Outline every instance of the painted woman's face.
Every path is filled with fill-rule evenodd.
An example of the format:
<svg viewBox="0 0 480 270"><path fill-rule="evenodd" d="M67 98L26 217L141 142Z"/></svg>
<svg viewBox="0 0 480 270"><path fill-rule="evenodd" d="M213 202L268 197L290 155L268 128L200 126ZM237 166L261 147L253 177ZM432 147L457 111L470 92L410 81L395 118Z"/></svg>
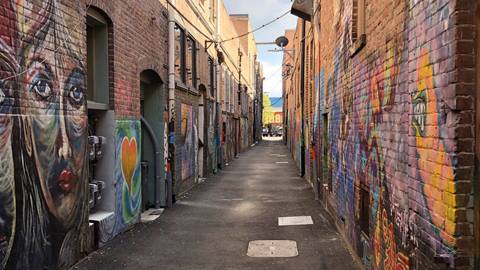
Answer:
<svg viewBox="0 0 480 270"><path fill-rule="evenodd" d="M87 126L86 105L84 90L85 74L78 60L72 57L73 53L64 47L67 42L55 31L52 22L44 41L37 45L25 50L23 64L26 71L24 89L22 89L21 108L27 150L34 161L39 178L41 188L49 210L58 220L65 227L71 226L75 220L76 209L79 198L82 181L86 172L83 170L86 147L85 140Z"/></svg>
<svg viewBox="0 0 480 270"><path fill-rule="evenodd" d="M11 52L6 45L0 39L0 269L2 269L7 259L12 244L15 218L14 178L13 175L13 161L11 149L11 135L12 127L11 114L13 102L12 95L13 95L14 81L6 78L11 78L16 69L16 63Z"/></svg>

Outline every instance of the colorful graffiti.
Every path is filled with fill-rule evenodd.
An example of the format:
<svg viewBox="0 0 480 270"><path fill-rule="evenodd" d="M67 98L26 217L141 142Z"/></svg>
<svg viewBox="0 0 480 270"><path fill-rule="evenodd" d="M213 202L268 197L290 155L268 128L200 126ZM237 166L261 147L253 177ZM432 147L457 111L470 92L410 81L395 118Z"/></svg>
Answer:
<svg viewBox="0 0 480 270"><path fill-rule="evenodd" d="M85 73L77 48L62 16L58 9L58 3L53 0L29 2L4 0L2 4L2 15L0 21L3 27L0 39L0 193L0 268L15 269L50 268L66 268L75 262L79 257L84 244L88 213L87 199L86 136L87 125L86 108L86 101L84 97ZM14 148L16 155L11 155Z"/></svg>
<svg viewBox="0 0 480 270"><path fill-rule="evenodd" d="M324 33L332 31L336 41L336 46L324 46L317 54L315 101L313 131L306 135L306 145L315 144L315 151L305 151L307 161L311 152L326 155L322 144L324 113L328 113L328 145L329 153L326 159L318 158L318 164L312 164L313 175L321 176L326 168L332 179L332 198L335 202L335 213L345 225L345 232L365 264L377 269L408 269L413 266L421 269L422 262L415 261L420 240L425 244L447 265L451 265L455 255L454 246L455 223L448 219L448 209L455 209L457 203L453 194L455 164L453 160L454 144L447 137L446 116L449 112L442 99L443 87L448 87L436 74L446 73L447 66L439 63L441 53L430 48L444 48L444 39L427 40L424 30L436 24L444 26L448 23L449 7L434 5L422 11L424 17L430 16L437 8L441 9L440 15L427 22L420 21L421 16L416 16L414 31L405 31L411 26L406 23L411 20L407 11L400 15L405 24L388 35L384 46L367 47L357 56L351 58L351 43L349 25L351 9L342 1L335 1L334 12L338 19L338 26L334 29L317 29L319 48ZM301 131L296 128L299 111L295 110L288 115L289 130L296 133L288 139L296 161L300 159L296 145L301 141L297 137ZM407 42L410 34L419 37L416 44ZM321 19L319 14L315 20L315 27L319 27ZM366 192L367 196L362 198L362 192Z"/></svg>
<svg viewBox="0 0 480 270"><path fill-rule="evenodd" d="M115 213L116 217L115 232L117 234L138 221L140 217L141 205L141 171L140 167L141 147L139 142L141 142L141 130L140 121L136 120L117 120L116 135L116 163L115 172L116 202Z"/></svg>
<svg viewBox="0 0 480 270"><path fill-rule="evenodd" d="M197 113L193 109L192 105L181 104L181 123L181 131L179 140L181 153L180 157L181 171L181 180L184 181L188 179L194 177L194 178L199 174L197 173L198 167L198 142L197 117Z"/></svg>
<svg viewBox="0 0 480 270"><path fill-rule="evenodd" d="M217 148L219 144L219 138L217 138L217 133L215 129L216 122L215 101L208 101L207 112L208 115L207 120L207 147L208 153L207 151L208 163L208 171L215 173L217 172Z"/></svg>

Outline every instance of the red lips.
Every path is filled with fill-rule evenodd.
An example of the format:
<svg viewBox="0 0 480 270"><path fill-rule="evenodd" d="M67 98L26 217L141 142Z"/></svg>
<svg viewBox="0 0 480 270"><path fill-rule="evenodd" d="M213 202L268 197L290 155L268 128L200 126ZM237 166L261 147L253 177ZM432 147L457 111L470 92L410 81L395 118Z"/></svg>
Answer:
<svg viewBox="0 0 480 270"><path fill-rule="evenodd" d="M67 170L63 170L59 176L57 181L58 185L63 192L67 193L71 192L75 185L77 180L77 176L72 172Z"/></svg>

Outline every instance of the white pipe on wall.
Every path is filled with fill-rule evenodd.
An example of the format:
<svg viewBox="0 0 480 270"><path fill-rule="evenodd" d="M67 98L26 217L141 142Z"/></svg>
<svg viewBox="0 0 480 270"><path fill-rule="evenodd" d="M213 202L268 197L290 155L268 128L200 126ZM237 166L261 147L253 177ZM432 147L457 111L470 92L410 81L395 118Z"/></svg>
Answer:
<svg viewBox="0 0 480 270"><path fill-rule="evenodd" d="M171 7L169 7L168 10L169 25L168 46L168 119L169 135L167 137L169 140L171 135L174 131L175 109L175 14L175 10ZM170 156L169 165L168 167L170 171L170 178L167 183L167 206L172 208L173 200L173 179L174 169L172 163L174 157ZM175 149L169 149L169 155L173 155ZM171 5L175 5L175 0L170 0ZM169 148L174 147L169 142L168 146Z"/></svg>

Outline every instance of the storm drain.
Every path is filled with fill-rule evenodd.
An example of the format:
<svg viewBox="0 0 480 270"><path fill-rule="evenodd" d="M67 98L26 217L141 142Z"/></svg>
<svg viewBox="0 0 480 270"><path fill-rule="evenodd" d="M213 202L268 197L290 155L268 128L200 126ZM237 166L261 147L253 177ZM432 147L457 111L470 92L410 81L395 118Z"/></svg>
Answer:
<svg viewBox="0 0 480 270"><path fill-rule="evenodd" d="M294 257L298 256L298 252L297 245L296 241L288 240L258 240L249 242L247 256L252 257L256 257L260 258L269 257L283 258Z"/></svg>
<svg viewBox="0 0 480 270"><path fill-rule="evenodd" d="M305 225L311 225L313 224L313 220L311 216L293 216L291 217L279 217L278 220L278 225L281 226L286 226Z"/></svg>

